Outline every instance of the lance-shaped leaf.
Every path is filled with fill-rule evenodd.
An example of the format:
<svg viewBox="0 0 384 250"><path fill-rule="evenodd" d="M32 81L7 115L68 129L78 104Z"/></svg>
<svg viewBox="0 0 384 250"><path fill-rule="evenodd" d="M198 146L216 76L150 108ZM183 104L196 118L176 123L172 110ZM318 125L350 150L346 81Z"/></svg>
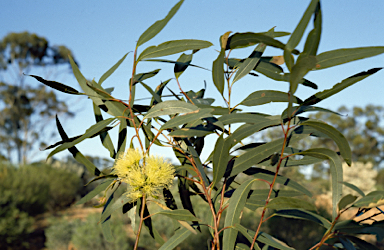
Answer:
<svg viewBox="0 0 384 250"><path fill-rule="evenodd" d="M111 158L115 158L116 153L111 139L108 133L109 132L104 132L99 134L102 145L110 152L110 156ZM99 122L103 120L103 119L100 108L93 103L93 107L95 116L96 122Z"/></svg>
<svg viewBox="0 0 384 250"><path fill-rule="evenodd" d="M367 208L371 208L379 206L384 204L384 191L373 191L362 198L355 202L353 206L356 207Z"/></svg>
<svg viewBox="0 0 384 250"><path fill-rule="evenodd" d="M316 56L320 40L322 28L322 17L321 10L320 1L319 1L316 8L314 12L314 28L309 32L304 48L303 53L307 54L308 55Z"/></svg>
<svg viewBox="0 0 384 250"><path fill-rule="evenodd" d="M103 212L101 216L100 222L101 220L102 224L112 213L118 209L120 209L126 204L132 201L132 200L125 195L123 193L113 204L109 204Z"/></svg>
<svg viewBox="0 0 384 250"><path fill-rule="evenodd" d="M68 150L72 155L75 159L77 161L85 166L90 173L96 175L96 176L100 176L101 175L101 171L87 158L74 146L69 148L68 149ZM68 139L68 137L61 124L57 116L56 117L56 124L60 135L63 141Z"/></svg>
<svg viewBox="0 0 384 250"><path fill-rule="evenodd" d="M345 186L350 188L355 191L360 195L363 197L365 196L364 192L356 186L353 184L346 182L342 182L343 186L344 184Z"/></svg>
<svg viewBox="0 0 384 250"><path fill-rule="evenodd" d="M101 192L105 190L115 179L110 179L112 178L108 179L103 182L90 192L86 195L80 200L74 205L77 205L83 204L85 203L93 198Z"/></svg>
<svg viewBox="0 0 384 250"><path fill-rule="evenodd" d="M105 120L104 120L95 124L88 129L86 131L82 136L71 142L65 143L61 145L51 152L48 156L48 158L52 156L57 153L74 146L85 139L90 137L97 133L103 129L115 120L115 118L110 118Z"/></svg>
<svg viewBox="0 0 384 250"><path fill-rule="evenodd" d="M349 144L347 140L342 133L341 134L338 130L331 126L323 122L318 121L314 120L309 120L304 122L300 125L304 126L308 126L313 128L320 132L325 134L330 138L334 140L338 147L341 155L349 166L351 166L352 162L352 153Z"/></svg>
<svg viewBox="0 0 384 250"><path fill-rule="evenodd" d="M161 69L157 69L150 72L142 73L135 74L133 78L133 84L135 85L137 83L152 77L156 75L160 70ZM131 78L130 81L128 82L131 82Z"/></svg>
<svg viewBox="0 0 384 250"><path fill-rule="evenodd" d="M377 47L371 46L373 47L362 47L356 48L340 49L324 52L316 56L317 62L316 68L317 70L335 66L353 61L362 59L378 55L384 53L384 46L375 46Z"/></svg>
<svg viewBox="0 0 384 250"><path fill-rule="evenodd" d="M219 117L218 120L224 125L238 123L252 123L259 122L263 120L267 120L264 118L268 117L268 115L261 113L229 113L231 114L226 114Z"/></svg>
<svg viewBox="0 0 384 250"><path fill-rule="evenodd" d="M264 207L269 193L269 189L257 189L259 190L251 191L250 194L247 200L246 207L253 211L260 207ZM299 196L303 195L303 193L298 191L292 190L284 190L281 189L277 190L273 190L273 193L271 194L271 198L282 197L286 197L284 198Z"/></svg>
<svg viewBox="0 0 384 250"><path fill-rule="evenodd" d="M380 250L379 248L374 245L363 240L357 237L351 235L347 235L346 238L347 238L351 241L356 244L356 246L363 250Z"/></svg>
<svg viewBox="0 0 384 250"><path fill-rule="evenodd" d="M256 148L250 150L236 158L234 166L231 173L231 176L237 175L239 173L257 164L267 158L274 153L279 151L282 147L284 142L284 138L281 138L267 143ZM302 135L298 137L296 137L291 139L291 142L302 139L302 138L306 137L306 135Z"/></svg>
<svg viewBox="0 0 384 250"><path fill-rule="evenodd" d="M177 12L184 1L185 0L181 0L171 9L165 18L157 21L148 28L138 39L136 47L138 47L151 39L159 33L166 25L169 21L176 13Z"/></svg>
<svg viewBox="0 0 384 250"><path fill-rule="evenodd" d="M312 221L322 226L328 230L331 226L331 222L319 215L302 209L284 209L286 210L281 210L277 211L272 215L275 216L279 216L288 218L301 219Z"/></svg>
<svg viewBox="0 0 384 250"><path fill-rule="evenodd" d="M299 83L302 78L311 70L316 67L316 57L311 55L307 55L303 54L304 55L300 55L296 63L292 68L290 76L290 93L293 95L296 91Z"/></svg>
<svg viewBox="0 0 384 250"><path fill-rule="evenodd" d="M159 249L160 250L170 250L174 249L182 242L189 237L192 233L192 232L187 229L183 227L183 228L178 229L173 236L166 241Z"/></svg>
<svg viewBox="0 0 384 250"><path fill-rule="evenodd" d="M275 172L259 168L251 168L244 171L244 174L248 175L252 175L255 179L262 179L267 181L271 183L273 181L275 174ZM280 175L278 175L275 182L294 189L310 197L312 197L312 195L310 191L305 188L305 187L294 181L293 180Z"/></svg>
<svg viewBox="0 0 384 250"><path fill-rule="evenodd" d="M189 103L182 101L173 100L169 101L165 101L157 104L149 110L147 114L145 115L143 119L147 119L160 116L167 115L171 115L185 113L189 113L198 110L198 107L190 103Z"/></svg>
<svg viewBox="0 0 384 250"><path fill-rule="evenodd" d="M185 54L183 53L178 59L175 64L174 69L174 73L176 78L179 78L180 76L186 69L190 64L191 63L193 54Z"/></svg>
<svg viewBox="0 0 384 250"><path fill-rule="evenodd" d="M125 59L126 57L129 53L126 53L121 59L106 72L100 77L98 84L100 85L115 71Z"/></svg>
<svg viewBox="0 0 384 250"><path fill-rule="evenodd" d="M214 151L213 158L213 174L212 187L216 187L215 186L220 180L224 175L226 171L228 163L229 154L230 146L231 148L231 143L230 143L223 138L224 134L220 134L222 135L217 139Z"/></svg>
<svg viewBox="0 0 384 250"><path fill-rule="evenodd" d="M286 250L294 250L294 249L288 246L288 245L281 241L263 232L261 232L257 237L257 241L258 241L265 244L265 245L273 247L277 249ZM233 227L240 232L251 242L253 241L253 238L256 232L252 230L250 230L246 228L240 224L237 224ZM259 248L254 248L257 249Z"/></svg>
<svg viewBox="0 0 384 250"><path fill-rule="evenodd" d="M361 72L345 79L339 83L335 84L331 89L327 89L323 91L317 93L313 95L304 101L303 105L313 105L333 95L350 86L364 79L369 76L374 74L383 68L373 68L369 70Z"/></svg>
<svg viewBox="0 0 384 250"><path fill-rule="evenodd" d="M241 126L232 133L226 140L231 141L232 145L233 146L240 142L245 138L265 128L279 125L281 124L280 117L278 116L270 116L272 117L268 117L265 119L261 119L258 121L251 124L245 124Z"/></svg>
<svg viewBox="0 0 384 250"><path fill-rule="evenodd" d="M186 115L180 115L175 117L171 119L161 126L160 130L162 130L179 126L180 125L186 124L193 121L207 117L211 117L212 116L211 112L214 110L210 108L206 108L204 109L198 109L197 111L185 114Z"/></svg>
<svg viewBox="0 0 384 250"><path fill-rule="evenodd" d="M307 8L299 23L292 34L291 35L287 43L285 48L290 52L294 50L299 43L306 29L312 15L315 11L319 0L312 0L308 7Z"/></svg>
<svg viewBox="0 0 384 250"><path fill-rule="evenodd" d="M64 93L78 95L82 95L84 94L77 91L77 90L71 87L55 81L52 81L46 80L41 77L34 75L28 75L34 78L40 82L52 88L62 92Z"/></svg>
<svg viewBox="0 0 384 250"><path fill-rule="evenodd" d="M345 196L339 201L338 207L339 211L340 211L346 207L347 206L354 202L357 198L357 196L354 196L350 194L349 194Z"/></svg>
<svg viewBox="0 0 384 250"><path fill-rule="evenodd" d="M193 221L197 219L189 210L183 209L178 209L174 210L164 210L157 212L151 215L153 215L160 214L176 220L185 221Z"/></svg>
<svg viewBox="0 0 384 250"><path fill-rule="evenodd" d="M173 137L185 138L196 137L203 137L209 134L213 133L214 132L210 129L204 128L199 129L187 128L182 128L169 133L169 135Z"/></svg>
<svg viewBox="0 0 384 250"><path fill-rule="evenodd" d="M138 61L149 58L154 58L166 56L182 52L189 50L197 50L206 48L211 46L214 45L210 42L202 40L186 39L182 40L176 40L165 42L156 46L151 46L145 49L139 56L137 60Z"/></svg>
<svg viewBox="0 0 384 250"><path fill-rule="evenodd" d="M252 186L253 182L258 179L251 179L246 181L237 188L230 199L228 208L227 209L227 213L225 219L224 226L227 230L224 230L223 243L223 250L230 250L234 249L234 247L237 235L237 230L231 228L227 228L240 223L240 215L245 205L248 194Z"/></svg>
<svg viewBox="0 0 384 250"><path fill-rule="evenodd" d="M223 95L224 89L224 66L223 68L225 53L225 49L222 48L218 56L214 61L212 67L212 75L213 81L217 89L220 93L222 95Z"/></svg>
<svg viewBox="0 0 384 250"><path fill-rule="evenodd" d="M298 208L302 209L315 211L316 207L311 203L305 200L300 199L291 197L279 197L272 199L268 204L266 208L279 210L280 209L289 209Z"/></svg>
<svg viewBox="0 0 384 250"><path fill-rule="evenodd" d="M245 76L248 75L249 72L255 68L261 57L266 48L266 45L262 43L259 43L249 57L238 67L236 74L232 82L232 84L239 80Z"/></svg>
<svg viewBox="0 0 384 250"><path fill-rule="evenodd" d="M290 98L288 93L279 91L269 90L262 90L260 91L256 91L252 93L241 102L240 104L246 106L255 106L264 104L272 102L289 102ZM301 103L302 101L298 98L294 96L292 98L293 103Z"/></svg>
<svg viewBox="0 0 384 250"><path fill-rule="evenodd" d="M228 41L227 41L225 49L227 50L232 49L242 48L254 45L258 43L264 43L265 45L277 48L283 49L285 48L285 44L273 38L268 33L257 33L248 32L244 33L236 33L228 37ZM275 31L274 36L276 37L279 35ZM295 50L294 53L298 54L299 52Z"/></svg>
<svg viewBox="0 0 384 250"><path fill-rule="evenodd" d="M341 161L338 155L333 151L328 149L322 148L318 148L314 149L310 149L296 154L307 155L315 157L326 160L329 160L330 170L331 174L332 200L332 216L333 220L337 217L337 205L340 199L342 194L343 180L343 170Z"/></svg>

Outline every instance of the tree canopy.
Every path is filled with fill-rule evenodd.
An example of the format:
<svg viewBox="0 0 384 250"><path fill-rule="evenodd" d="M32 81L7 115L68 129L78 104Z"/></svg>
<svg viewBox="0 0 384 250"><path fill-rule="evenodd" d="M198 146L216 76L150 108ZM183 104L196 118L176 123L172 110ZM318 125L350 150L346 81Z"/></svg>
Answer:
<svg viewBox="0 0 384 250"><path fill-rule="evenodd" d="M64 101L60 101L52 90L47 90L46 87L38 84L28 84L26 74L33 70L47 69L51 73L58 73L59 66L69 65L68 56L73 56L71 51L66 47L62 45L51 45L47 39L36 34L27 32L10 33L0 40L0 108L1 112L0 123L0 155L3 160L8 160L20 163L27 163L30 157L31 150L39 146L43 146L43 133L40 132L45 128L47 123L55 114L67 112L68 108Z"/></svg>

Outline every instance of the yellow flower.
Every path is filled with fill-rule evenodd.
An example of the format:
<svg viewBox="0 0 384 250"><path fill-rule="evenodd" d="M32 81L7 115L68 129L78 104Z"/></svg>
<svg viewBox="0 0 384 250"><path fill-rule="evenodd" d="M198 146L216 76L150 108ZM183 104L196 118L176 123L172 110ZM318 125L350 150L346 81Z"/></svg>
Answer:
<svg viewBox="0 0 384 250"><path fill-rule="evenodd" d="M170 163L166 161L161 157L144 155L137 149L129 149L116 160L113 169L114 173L124 182L128 184L128 189L126 194L133 202L144 195L158 199L161 195L163 188L168 188L172 185L174 176L174 169Z"/></svg>

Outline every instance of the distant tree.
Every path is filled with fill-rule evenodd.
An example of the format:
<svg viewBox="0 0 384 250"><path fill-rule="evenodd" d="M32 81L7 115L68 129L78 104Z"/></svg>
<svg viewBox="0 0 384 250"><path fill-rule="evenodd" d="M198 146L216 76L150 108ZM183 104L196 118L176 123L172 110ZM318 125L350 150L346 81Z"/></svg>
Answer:
<svg viewBox="0 0 384 250"><path fill-rule="evenodd" d="M2 159L24 164L30 160L31 152L35 148L44 146L43 139L47 137L47 132L42 132L48 122L55 114L68 112L68 108L65 102L59 100L54 92L46 89L44 85L40 84L31 85L27 83L27 76L32 70L37 71L46 77L55 77L69 68L63 68L64 65L69 65L68 56L73 54L66 46L51 46L45 38L28 32L21 33L10 33L0 41L0 109L1 113L0 120L0 155Z"/></svg>

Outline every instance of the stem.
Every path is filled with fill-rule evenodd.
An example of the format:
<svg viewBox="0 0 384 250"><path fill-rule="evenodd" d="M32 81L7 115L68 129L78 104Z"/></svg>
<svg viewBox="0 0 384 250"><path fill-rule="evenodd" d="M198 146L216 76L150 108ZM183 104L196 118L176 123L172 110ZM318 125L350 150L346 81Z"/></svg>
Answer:
<svg viewBox="0 0 384 250"><path fill-rule="evenodd" d="M282 161L283 160L282 157L283 156L287 141L288 135L288 133L290 129L290 124L291 120L289 120L288 123L287 129L288 130L284 131L284 140L281 152L279 161L277 165L276 172L273 180L270 186L270 188L266 201L265 205L263 209L261 217L256 231L251 245L250 250L252 250L253 249L260 230L261 226L263 222L264 218L267 208L268 202L269 204L270 199L278 174Z"/></svg>
<svg viewBox="0 0 384 250"><path fill-rule="evenodd" d="M139 227L136 237L135 245L134 246L134 250L137 250L138 245L139 241L139 238L141 233L142 225L144 220L143 216L144 218L144 211L146 203L146 200L145 193L142 198L142 207L140 215L140 220Z"/></svg>

